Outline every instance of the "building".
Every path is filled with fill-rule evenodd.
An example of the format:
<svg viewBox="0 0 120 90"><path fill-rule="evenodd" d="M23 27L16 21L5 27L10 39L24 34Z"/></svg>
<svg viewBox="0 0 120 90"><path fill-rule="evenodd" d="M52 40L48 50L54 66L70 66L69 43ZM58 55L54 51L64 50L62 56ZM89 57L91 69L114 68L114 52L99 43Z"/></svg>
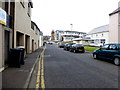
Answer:
<svg viewBox="0 0 120 90"><path fill-rule="evenodd" d="M62 35L62 41L67 42L71 41L76 38L84 38L86 34L85 32L72 31L64 31L64 33Z"/></svg>
<svg viewBox="0 0 120 90"><path fill-rule="evenodd" d="M39 46L42 47L43 45L43 33L44 32L40 31L40 42Z"/></svg>
<svg viewBox="0 0 120 90"><path fill-rule="evenodd" d="M55 34L54 30L52 30L51 35L51 40L55 40Z"/></svg>
<svg viewBox="0 0 120 90"><path fill-rule="evenodd" d="M16 48L18 46L24 46L26 50L26 53L31 53L32 50L29 48L31 48L30 44L31 46L31 36L30 38L31 32L31 8L33 8L33 6L32 2L29 1L27 2L28 1L24 2L23 0L19 2L15 2L14 5L15 3L14 18L14 48Z"/></svg>
<svg viewBox="0 0 120 90"><path fill-rule="evenodd" d="M33 2L32 4L31 0L25 1L21 0L16 2L14 2L10 0L7 1L9 2L1 2L0 0L0 53L1 51L0 58L0 72L2 72L7 65L8 63L9 52L10 48L15 48L19 46L21 46L25 47L25 50L26 54L29 53L31 53L37 49L41 46L42 46L42 38L43 34L38 27L35 22L31 21L31 10L33 7Z"/></svg>
<svg viewBox="0 0 120 90"><path fill-rule="evenodd" d="M62 41L62 34L64 34L64 31L62 30L56 30L55 33L55 40L60 41Z"/></svg>
<svg viewBox="0 0 120 90"><path fill-rule="evenodd" d="M31 21L31 31L30 31L30 35L29 38L27 37L28 38L28 41L26 41L26 44L29 44L29 45L26 45L27 47L26 48L29 48L27 49L28 50L27 52L30 53L34 51L43 45L41 43L42 43L41 38L43 37L41 36L41 32L40 30L35 22ZM27 40L27 39L26 40ZM30 44L29 43L30 43Z"/></svg>
<svg viewBox="0 0 120 90"><path fill-rule="evenodd" d="M109 36L109 25L106 25L102 26L95 28L89 32L88 32L84 38L78 38L72 40L74 41L72 42L81 44L85 45L98 46L105 44L109 43L108 42Z"/></svg>
<svg viewBox="0 0 120 90"><path fill-rule="evenodd" d="M1 72L4 70L5 66L8 62L9 49L12 48L12 43L13 39L12 41L13 36L14 22L14 11L13 13L14 7L14 3L12 2L4 2L0 1L0 85L0 89L2 89L2 84L1 86L2 80L2 75L1 77L2 73Z"/></svg>
<svg viewBox="0 0 120 90"><path fill-rule="evenodd" d="M5 66L8 62L9 49L13 47L12 45L13 43L13 38L12 40L13 36L14 22L14 11L13 13L14 7L14 3L12 2L1 2L0 0L0 54L1 52L0 57L0 72L2 72L4 70Z"/></svg>
<svg viewBox="0 0 120 90"><path fill-rule="evenodd" d="M109 14L109 19L110 17L109 22L109 42L112 43L120 43L120 1L118 4L118 8L116 10Z"/></svg>
<svg viewBox="0 0 120 90"><path fill-rule="evenodd" d="M89 45L98 46L105 44L109 43L108 42L109 36L109 25L103 25L105 26L101 26L94 29L87 33L86 38L87 40L88 38L90 42Z"/></svg>

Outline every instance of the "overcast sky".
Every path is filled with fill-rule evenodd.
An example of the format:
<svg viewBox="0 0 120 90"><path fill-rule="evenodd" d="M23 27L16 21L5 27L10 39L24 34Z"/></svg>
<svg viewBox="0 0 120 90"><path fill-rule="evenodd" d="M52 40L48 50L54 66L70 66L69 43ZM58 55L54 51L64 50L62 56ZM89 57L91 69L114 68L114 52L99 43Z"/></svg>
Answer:
<svg viewBox="0 0 120 90"><path fill-rule="evenodd" d="M109 24L109 13L113 12L114 10L118 8L118 4L119 0L33 0L32 18L32 19L38 26L45 36L46 35L50 35L51 31L54 30L71 30L71 28L70 24L73 24L73 31L88 32L93 29L100 26L104 25Z"/></svg>

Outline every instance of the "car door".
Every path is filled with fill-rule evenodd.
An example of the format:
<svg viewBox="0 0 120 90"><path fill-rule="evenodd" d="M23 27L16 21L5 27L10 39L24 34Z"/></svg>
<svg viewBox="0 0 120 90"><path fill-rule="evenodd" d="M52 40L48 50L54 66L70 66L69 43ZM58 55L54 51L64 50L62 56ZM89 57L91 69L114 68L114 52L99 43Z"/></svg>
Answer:
<svg viewBox="0 0 120 90"><path fill-rule="evenodd" d="M118 49L117 45L113 44L112 43L109 47L109 51L108 49L107 54L108 57L106 58L113 59L114 59L114 57L117 53L118 55Z"/></svg>
<svg viewBox="0 0 120 90"><path fill-rule="evenodd" d="M109 49L109 44L102 46L100 49L98 54L100 58L104 58L107 59L108 55L108 53L107 53Z"/></svg>

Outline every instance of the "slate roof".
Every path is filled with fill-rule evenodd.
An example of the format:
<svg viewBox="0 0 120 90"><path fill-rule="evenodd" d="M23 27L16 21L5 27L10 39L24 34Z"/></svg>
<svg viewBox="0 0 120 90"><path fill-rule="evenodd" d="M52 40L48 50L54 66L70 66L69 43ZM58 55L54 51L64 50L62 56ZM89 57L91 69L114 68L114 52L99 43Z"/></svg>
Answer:
<svg viewBox="0 0 120 90"><path fill-rule="evenodd" d="M86 34L91 34L103 32L108 32L109 30L109 25L106 25L102 26L95 28Z"/></svg>

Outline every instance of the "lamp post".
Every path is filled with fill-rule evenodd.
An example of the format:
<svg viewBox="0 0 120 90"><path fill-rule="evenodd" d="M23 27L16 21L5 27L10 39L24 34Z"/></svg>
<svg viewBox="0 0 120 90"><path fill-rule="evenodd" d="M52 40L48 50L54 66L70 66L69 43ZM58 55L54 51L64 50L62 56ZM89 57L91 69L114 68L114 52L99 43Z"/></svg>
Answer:
<svg viewBox="0 0 120 90"><path fill-rule="evenodd" d="M71 32L73 28L73 24L69 24L71 25ZM72 40L72 33L71 35L71 42Z"/></svg>

